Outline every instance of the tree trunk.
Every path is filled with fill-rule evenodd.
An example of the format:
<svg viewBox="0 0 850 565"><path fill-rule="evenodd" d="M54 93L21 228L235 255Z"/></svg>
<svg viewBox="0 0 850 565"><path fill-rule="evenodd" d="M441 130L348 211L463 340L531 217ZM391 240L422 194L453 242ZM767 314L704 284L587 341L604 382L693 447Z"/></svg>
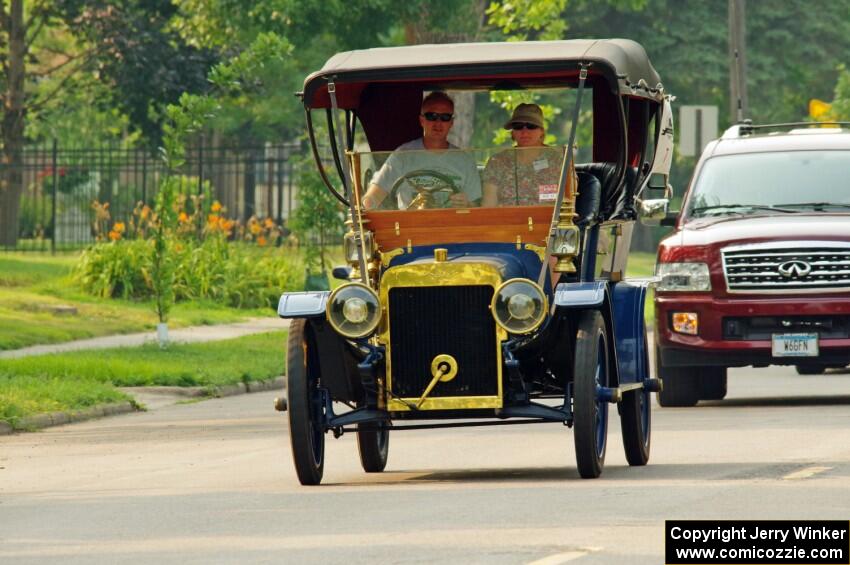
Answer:
<svg viewBox="0 0 850 565"><path fill-rule="evenodd" d="M23 0L11 0L9 17L6 19L7 29L3 30L9 38L9 53L8 57L6 90L3 94L2 141L2 174L0 174L0 246L14 247L17 243L20 200L23 190L23 176L24 110L25 44L25 34L23 14Z"/></svg>

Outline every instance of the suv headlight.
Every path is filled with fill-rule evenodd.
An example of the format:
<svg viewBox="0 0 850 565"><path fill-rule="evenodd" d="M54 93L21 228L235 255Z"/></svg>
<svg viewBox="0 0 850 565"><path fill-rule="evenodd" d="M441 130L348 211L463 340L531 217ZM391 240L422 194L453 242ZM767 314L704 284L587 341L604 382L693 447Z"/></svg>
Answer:
<svg viewBox="0 0 850 565"><path fill-rule="evenodd" d="M380 320L381 311L379 298L373 290L361 283L349 283L339 287L330 294L326 309L326 316L333 329L345 337L352 338L358 338L367 336L374 332Z"/></svg>
<svg viewBox="0 0 850 565"><path fill-rule="evenodd" d="M548 307L548 300L542 289L536 284L529 280L523 279L511 279L503 283L496 289L491 304L491 310L497 324L512 334L523 334L531 332L538 328L545 318Z"/></svg>
<svg viewBox="0 0 850 565"><path fill-rule="evenodd" d="M711 285L708 265L704 263L695 262L681 263L659 263L655 274L661 278L655 289L661 291L711 291Z"/></svg>
<svg viewBox="0 0 850 565"><path fill-rule="evenodd" d="M360 247L356 241L354 232L347 232L344 237L344 251L346 263L355 264L359 263ZM362 235L364 240L366 251L366 262L370 261L374 253L373 240L373 235L371 231L363 230Z"/></svg>

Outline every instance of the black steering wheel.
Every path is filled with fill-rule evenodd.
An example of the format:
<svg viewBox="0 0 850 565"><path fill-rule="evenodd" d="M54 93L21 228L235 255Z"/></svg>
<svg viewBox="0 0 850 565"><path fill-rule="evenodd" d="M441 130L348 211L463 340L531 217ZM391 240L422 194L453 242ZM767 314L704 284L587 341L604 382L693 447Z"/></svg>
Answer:
<svg viewBox="0 0 850 565"><path fill-rule="evenodd" d="M398 191L406 181L417 193L405 209L423 209L448 207L444 202L441 206L434 198L438 193L445 193L450 196L460 192L453 179L447 175L430 169L418 169L407 173L400 177L393 185L389 193L389 201L397 204Z"/></svg>

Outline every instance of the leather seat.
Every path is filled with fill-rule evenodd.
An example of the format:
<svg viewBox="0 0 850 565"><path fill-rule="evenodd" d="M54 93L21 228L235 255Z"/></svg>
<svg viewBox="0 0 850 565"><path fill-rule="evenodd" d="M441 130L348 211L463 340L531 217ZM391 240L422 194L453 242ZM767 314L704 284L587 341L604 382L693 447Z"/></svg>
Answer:
<svg viewBox="0 0 850 565"><path fill-rule="evenodd" d="M582 228L595 222L598 217L601 199L602 186L600 180L595 176L588 172L577 172L578 184L578 192L575 205L577 216L575 223Z"/></svg>
<svg viewBox="0 0 850 565"><path fill-rule="evenodd" d="M625 190L616 191L614 185L616 169L616 164L609 162L597 162L593 163L576 164L577 174L586 173L594 176L599 182L601 186L601 195L599 209L599 215L603 220L620 219L635 219L637 215L633 205L634 186L637 175L637 168L627 167L625 174ZM578 185L581 186L581 179Z"/></svg>

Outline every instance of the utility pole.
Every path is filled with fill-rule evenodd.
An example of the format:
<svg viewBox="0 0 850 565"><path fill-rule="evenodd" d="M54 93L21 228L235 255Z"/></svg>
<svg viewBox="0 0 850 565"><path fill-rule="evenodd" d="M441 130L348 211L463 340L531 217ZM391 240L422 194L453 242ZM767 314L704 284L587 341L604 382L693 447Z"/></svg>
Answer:
<svg viewBox="0 0 850 565"><path fill-rule="evenodd" d="M745 0L728 0L729 57L730 95L730 122L734 124L741 121L749 116L747 88L746 44L745 39Z"/></svg>

